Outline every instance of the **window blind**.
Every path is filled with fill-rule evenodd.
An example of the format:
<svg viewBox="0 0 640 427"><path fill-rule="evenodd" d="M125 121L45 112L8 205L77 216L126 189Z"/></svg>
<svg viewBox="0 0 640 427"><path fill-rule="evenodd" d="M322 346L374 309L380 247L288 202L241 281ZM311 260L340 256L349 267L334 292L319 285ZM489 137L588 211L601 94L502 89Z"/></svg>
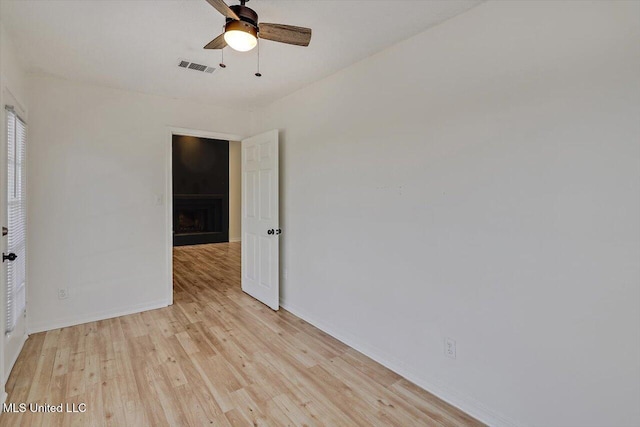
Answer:
<svg viewBox="0 0 640 427"><path fill-rule="evenodd" d="M17 258L13 261L7 263L6 270L7 277L6 300L6 333L12 332L15 327L19 318L24 312L26 305L26 291L25 287L26 265L26 213L25 180L26 130L26 125L11 109L6 109L7 125L7 219L9 231L7 245L7 252L16 254Z"/></svg>

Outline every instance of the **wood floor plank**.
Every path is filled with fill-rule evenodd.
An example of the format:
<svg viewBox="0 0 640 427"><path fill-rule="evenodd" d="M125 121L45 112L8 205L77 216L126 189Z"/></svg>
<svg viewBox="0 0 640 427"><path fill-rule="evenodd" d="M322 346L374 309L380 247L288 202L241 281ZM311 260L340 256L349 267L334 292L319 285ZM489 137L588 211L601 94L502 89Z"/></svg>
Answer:
<svg viewBox="0 0 640 427"><path fill-rule="evenodd" d="M242 292L240 288L240 243L225 243L174 248L174 305L166 308L35 334L28 339L7 382L8 403L86 404L86 413L4 413L0 415L0 426L172 426L434 426L482 426L479 422L285 310L275 312Z"/></svg>

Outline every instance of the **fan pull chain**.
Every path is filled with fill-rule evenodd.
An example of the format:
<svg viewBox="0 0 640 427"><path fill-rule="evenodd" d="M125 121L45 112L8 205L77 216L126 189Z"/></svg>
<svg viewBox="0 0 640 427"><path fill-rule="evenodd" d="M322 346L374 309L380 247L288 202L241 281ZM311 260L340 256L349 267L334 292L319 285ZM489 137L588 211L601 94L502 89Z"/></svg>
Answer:
<svg viewBox="0 0 640 427"><path fill-rule="evenodd" d="M257 42L257 71L255 74L256 77L261 77L262 75L260 72L260 40L258 37Z"/></svg>
<svg viewBox="0 0 640 427"><path fill-rule="evenodd" d="M221 49L221 62L219 64L220 68L226 68L226 64L224 62L224 49Z"/></svg>
<svg viewBox="0 0 640 427"><path fill-rule="evenodd" d="M219 64L220 68L226 68L226 64L224 62L224 48L223 48L219 50L221 50L221 61ZM225 30L224 24L222 28L223 34Z"/></svg>

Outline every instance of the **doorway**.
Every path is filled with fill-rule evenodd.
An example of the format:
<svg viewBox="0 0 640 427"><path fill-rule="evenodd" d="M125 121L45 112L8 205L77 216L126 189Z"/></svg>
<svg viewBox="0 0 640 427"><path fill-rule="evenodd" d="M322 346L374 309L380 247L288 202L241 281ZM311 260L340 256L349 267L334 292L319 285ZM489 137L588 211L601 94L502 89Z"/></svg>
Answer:
<svg viewBox="0 0 640 427"><path fill-rule="evenodd" d="M202 171L198 177L198 170L204 171L212 166L211 162L194 160L193 155L201 148L208 149L207 141L220 142L227 145L226 152L223 148L222 156L227 159L226 174L239 173L240 165L231 164L240 161L233 158L240 150L241 135L221 133L174 127L168 128L169 136L166 148L167 157L166 202L166 248L168 272L167 299L169 305L173 304L174 293L174 242L176 234L179 235L176 248L193 249L199 244L209 244L213 241L224 242L231 240L240 242L239 220L240 186L239 177L227 175L227 188L223 191L212 189L209 184L213 178ZM176 186L174 182L175 161L174 143L175 139L185 143L192 142L191 151L186 153L186 159L179 158L175 160L188 163L179 166L176 170L187 169L195 169L193 175L185 181ZM225 169L224 161L219 158L214 162L218 167L216 174L220 175L220 168ZM199 193L205 193L203 197L192 197ZM179 195L174 201L174 194ZM223 230L226 223L226 234ZM182 219L178 216L182 213Z"/></svg>

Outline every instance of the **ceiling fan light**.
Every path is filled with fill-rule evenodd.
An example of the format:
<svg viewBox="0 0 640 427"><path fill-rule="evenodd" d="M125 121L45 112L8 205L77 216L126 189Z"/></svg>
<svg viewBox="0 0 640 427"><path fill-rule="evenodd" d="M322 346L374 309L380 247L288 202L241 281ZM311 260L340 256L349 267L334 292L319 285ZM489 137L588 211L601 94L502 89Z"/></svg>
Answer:
<svg viewBox="0 0 640 427"><path fill-rule="evenodd" d="M228 45L235 50L242 52L249 51L255 47L257 43L257 39L252 35L248 33L242 31L234 30L229 31L225 32L224 38Z"/></svg>
<svg viewBox="0 0 640 427"><path fill-rule="evenodd" d="M235 50L242 52L251 51L257 44L257 33L255 28L240 21L232 21L227 24L224 35L224 39L229 46Z"/></svg>

